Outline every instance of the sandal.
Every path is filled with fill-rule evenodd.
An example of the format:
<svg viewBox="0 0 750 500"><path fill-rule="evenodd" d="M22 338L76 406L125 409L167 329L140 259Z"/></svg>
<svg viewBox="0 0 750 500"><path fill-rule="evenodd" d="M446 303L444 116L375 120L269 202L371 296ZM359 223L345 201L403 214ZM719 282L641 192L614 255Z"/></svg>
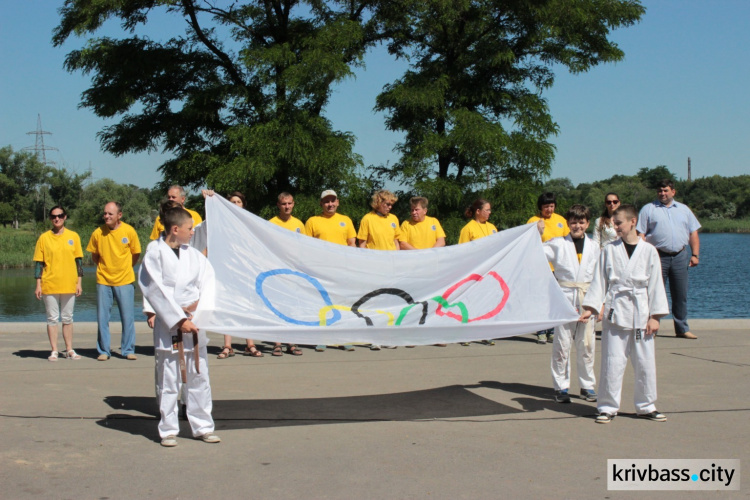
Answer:
<svg viewBox="0 0 750 500"><path fill-rule="evenodd" d="M63 353L63 356L69 359L76 360L80 360L81 356L76 353L73 349L71 349L65 353Z"/></svg>
<svg viewBox="0 0 750 500"><path fill-rule="evenodd" d="M258 357L263 357L263 353L259 350L258 350L256 346L252 345L254 346L249 346L245 348L243 355L245 356Z"/></svg>
<svg viewBox="0 0 750 500"><path fill-rule="evenodd" d="M226 359L226 358L235 356L235 352L231 346L224 346L222 351L218 354L217 358L220 359Z"/></svg>
<svg viewBox="0 0 750 500"><path fill-rule="evenodd" d="M287 348L287 353L295 356L299 356L303 354L303 353L297 346L293 344L289 344Z"/></svg>
<svg viewBox="0 0 750 500"><path fill-rule="evenodd" d="M58 359L58 351L52 351L50 356L48 357L48 361L53 362L57 361Z"/></svg>
<svg viewBox="0 0 750 500"><path fill-rule="evenodd" d="M272 352L272 356L283 356L283 349L281 345L275 345Z"/></svg>

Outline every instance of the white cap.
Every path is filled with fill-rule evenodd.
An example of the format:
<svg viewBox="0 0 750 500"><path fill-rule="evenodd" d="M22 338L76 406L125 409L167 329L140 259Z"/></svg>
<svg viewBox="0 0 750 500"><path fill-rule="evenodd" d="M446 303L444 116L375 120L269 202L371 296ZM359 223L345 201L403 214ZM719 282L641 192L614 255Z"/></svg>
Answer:
<svg viewBox="0 0 750 500"><path fill-rule="evenodd" d="M337 195L335 191L333 190L330 189L322 191L320 199L322 199L321 200L329 196L333 196L333 197L337 198Z"/></svg>

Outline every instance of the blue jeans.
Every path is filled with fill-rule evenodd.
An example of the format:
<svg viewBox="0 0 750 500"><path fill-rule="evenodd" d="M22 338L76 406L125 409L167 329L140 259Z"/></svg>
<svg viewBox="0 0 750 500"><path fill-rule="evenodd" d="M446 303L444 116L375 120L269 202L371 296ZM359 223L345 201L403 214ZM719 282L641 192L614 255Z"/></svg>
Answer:
<svg viewBox="0 0 750 500"><path fill-rule="evenodd" d="M665 285L669 282L669 286L672 304L671 308L674 324L675 332L678 336L690 330L687 321L688 268L691 255L691 250L689 246L675 256L669 256L661 254L660 258L661 262L663 280Z"/></svg>
<svg viewBox="0 0 750 500"><path fill-rule="evenodd" d="M134 354L135 344L134 309L134 283L121 286L112 286L97 284L97 321L98 325L97 346L98 353L110 356L110 333L109 324L111 307L114 299L117 303L122 323L122 333L120 350L122 355Z"/></svg>

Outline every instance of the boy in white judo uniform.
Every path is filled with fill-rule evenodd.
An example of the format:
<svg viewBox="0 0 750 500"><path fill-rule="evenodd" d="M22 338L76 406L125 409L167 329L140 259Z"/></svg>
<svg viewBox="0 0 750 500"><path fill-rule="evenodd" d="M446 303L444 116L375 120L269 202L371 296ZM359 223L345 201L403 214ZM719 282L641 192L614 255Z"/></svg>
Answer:
<svg viewBox="0 0 750 500"><path fill-rule="evenodd" d="M547 259L555 268L554 274L563 292L577 311L582 312L583 299L593 277L595 266L599 259L600 247L587 237L585 232L589 225L591 216L588 208L582 205L573 205L565 216L570 232L567 236L550 239L543 246ZM595 350L595 317L584 323L576 321L558 326L555 331L551 361L551 369L555 394L555 401L559 403L570 403L570 356L573 342L576 348L577 370L581 398L587 401L596 401L594 366ZM540 234L544 229L544 224L540 220Z"/></svg>
<svg viewBox="0 0 750 500"><path fill-rule="evenodd" d="M199 301L213 301L214 273L209 261L198 251L188 245L193 232L190 213L180 207L166 210L164 216L165 236L146 252L139 274L139 287L155 312L154 331L156 358L156 382L160 396L159 403L161 418L158 427L162 445L169 447L177 445L176 437L179 431L178 400L180 377L187 388L187 415L193 437L209 443L217 443L221 441L214 431L215 427L211 414L212 402L206 351L207 339L204 332L200 332L191 319Z"/></svg>
<svg viewBox="0 0 750 500"><path fill-rule="evenodd" d="M655 357L655 333L659 330L659 319L669 312L658 253L654 247L641 239L636 232L637 212L633 205L622 205L613 214L613 222L617 233L621 238L602 249L592 282L583 303L585 310L578 321L588 321L591 316L599 313L604 305L601 363L597 423L609 423L619 411L623 378L629 356L635 373L634 400L637 416L660 422L667 421L666 416L656 410L657 388Z"/></svg>

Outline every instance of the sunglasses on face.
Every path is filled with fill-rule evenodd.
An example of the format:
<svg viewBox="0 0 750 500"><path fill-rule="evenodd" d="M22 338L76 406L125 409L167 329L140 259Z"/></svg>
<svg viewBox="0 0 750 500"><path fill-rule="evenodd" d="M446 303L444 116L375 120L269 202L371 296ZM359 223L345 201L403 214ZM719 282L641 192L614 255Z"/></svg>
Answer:
<svg viewBox="0 0 750 500"><path fill-rule="evenodd" d="M618 200L606 200L605 204L606 203L608 205L613 205L618 204L621 202Z"/></svg>
<svg viewBox="0 0 750 500"><path fill-rule="evenodd" d="M52 214L51 216L50 214L50 219L54 220L55 219L63 219L65 218L65 214Z"/></svg>

